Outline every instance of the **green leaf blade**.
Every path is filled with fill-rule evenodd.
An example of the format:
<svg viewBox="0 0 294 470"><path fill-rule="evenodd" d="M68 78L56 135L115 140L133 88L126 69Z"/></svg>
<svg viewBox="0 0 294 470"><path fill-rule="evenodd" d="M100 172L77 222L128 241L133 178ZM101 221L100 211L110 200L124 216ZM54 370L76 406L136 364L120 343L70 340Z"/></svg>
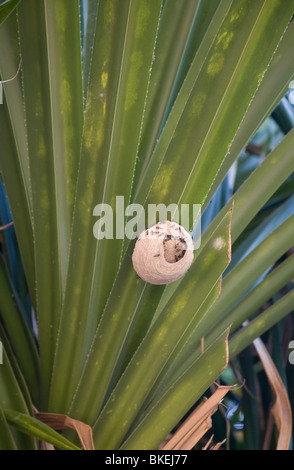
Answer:
<svg viewBox="0 0 294 470"><path fill-rule="evenodd" d="M251 344L254 339L260 336L267 331L280 320L293 311L294 290L291 290L290 292L282 297L276 302L239 331L230 339L229 343L230 357L234 357L250 344Z"/></svg>
<svg viewBox="0 0 294 470"><path fill-rule="evenodd" d="M46 405L62 301L64 280L67 269L69 236L73 206L74 190L73 184L76 177L79 155L79 145L83 112L80 49L79 10L77 2L71 2L68 10L68 2L41 2L31 0L21 3L18 10L19 36L22 60L23 85L27 124L28 147L32 193L32 210L33 214L36 268L36 288L37 302L36 313L38 320L42 366L43 400ZM62 55L58 57L57 51L62 51ZM33 40L38 36L38 41Z"/></svg>
<svg viewBox="0 0 294 470"><path fill-rule="evenodd" d="M134 429L121 446L119 450L145 450L157 449L160 444L166 437L173 428L183 417L219 375L226 366L228 360L227 331L208 349L198 359L165 393L157 402L153 404L152 408ZM154 430L150 434L150 429Z"/></svg>
<svg viewBox="0 0 294 470"><path fill-rule="evenodd" d="M4 414L2 408L0 408L0 424L1 428L0 449L3 450L17 450L17 447L14 439L12 434L10 430Z"/></svg>
<svg viewBox="0 0 294 470"><path fill-rule="evenodd" d="M51 404L55 411L60 406L68 408L78 381L83 363L94 335L119 266L124 236L111 239L96 239L93 233L94 222L93 211L96 205L105 203L115 207L116 196L123 196L125 204L129 201L149 78L154 46L161 7L161 2L154 1L128 2L108 1L99 3L90 80L88 88L81 153L82 157L79 171L67 283L60 329L60 339L57 349L52 385ZM70 373L65 397L61 396L58 384L59 378ZM76 345L62 343L62 338L66 337L69 332L77 338ZM70 371L70 366L75 356L76 370Z"/></svg>
<svg viewBox="0 0 294 470"><path fill-rule="evenodd" d="M124 373L109 398L93 428L96 439L97 448L111 448L107 446L118 446L131 425L133 420L147 398L149 391L160 375L174 349L190 327L194 317L195 305L202 303L210 293L212 285L205 280L214 265L213 275L214 279L213 285L221 275L230 260L230 228L231 212L229 212L224 219L218 231L218 236L212 239L207 252L202 253L192 265L187 275L181 282L178 295L174 295L149 330L129 363ZM117 430L115 422L118 418L123 423ZM97 374L98 382L105 380ZM90 358L97 361L97 353ZM94 368L90 365L88 373ZM100 432L103 427L103 436ZM215 240L219 241L215 245Z"/></svg>
<svg viewBox="0 0 294 470"><path fill-rule="evenodd" d="M146 104L142 129L142 134L135 171L132 192L134 193L139 187L150 158L157 139L164 121L164 116L176 76L180 65L194 17L198 10L199 0L194 0L184 3L179 0L169 0L164 2L162 13L160 21L154 54L148 94Z"/></svg>
<svg viewBox="0 0 294 470"><path fill-rule="evenodd" d="M147 200L148 204L160 201L168 204L172 202L203 203L214 179L229 149L235 134L247 110L291 16L293 5L288 8L281 8L279 2L263 3L236 1L222 13L223 20L195 81L191 80L198 66L196 59L192 65L170 115L146 172L146 193L144 182L138 195L140 203L146 196L148 186L153 181ZM265 54L262 45L268 36L269 46ZM279 17L279 29L275 27L277 13ZM252 32L248 38L248 31Z"/></svg>
<svg viewBox="0 0 294 470"><path fill-rule="evenodd" d="M4 409L8 408L12 409L17 413L23 413L28 414L30 411L29 407L22 392L19 382L19 378L13 369L12 364L7 354L3 336L0 330L2 340L4 344L3 351L3 362L0 366L0 381L1 385L0 390L0 408ZM18 432L13 434L17 449L36 450L36 441L30 436Z"/></svg>
<svg viewBox="0 0 294 470"><path fill-rule="evenodd" d="M5 409L4 414L7 421L14 427L20 431L28 435L49 443L55 446L61 450L81 450L57 432L45 424L29 415L26 415L10 409Z"/></svg>
<svg viewBox="0 0 294 470"><path fill-rule="evenodd" d="M30 174L29 166L25 112L23 103L21 73L19 69L21 61L17 32L18 24L15 11L0 27L1 44L6 53L0 55L1 80L10 80L3 84L3 103L0 107L0 136L1 140L0 171L8 198L22 258L32 302L35 308L35 261L34 257L32 207Z"/></svg>
<svg viewBox="0 0 294 470"><path fill-rule="evenodd" d="M4 22L7 18L10 15L20 2L22 0L5 0L0 6L0 24Z"/></svg>
<svg viewBox="0 0 294 470"><path fill-rule="evenodd" d="M21 304L15 291L12 286L3 258L0 256L0 278L1 282L0 301L1 320L9 337L10 340L14 346L14 353L21 369L35 403L39 404L39 383L40 377L39 360L36 343L32 333L25 322Z"/></svg>

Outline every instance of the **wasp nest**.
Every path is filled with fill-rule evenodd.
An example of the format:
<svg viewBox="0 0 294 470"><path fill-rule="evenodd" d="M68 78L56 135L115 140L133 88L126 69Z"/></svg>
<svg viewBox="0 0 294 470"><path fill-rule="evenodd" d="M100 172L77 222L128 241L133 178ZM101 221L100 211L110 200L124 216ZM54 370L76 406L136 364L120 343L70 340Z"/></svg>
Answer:
<svg viewBox="0 0 294 470"><path fill-rule="evenodd" d="M157 223L148 228L140 234L136 243L132 257L133 265L135 270L140 278L149 283L158 285L171 283L182 277L189 268L193 260L193 242L191 237L187 231L181 226L173 222L167 221Z"/></svg>

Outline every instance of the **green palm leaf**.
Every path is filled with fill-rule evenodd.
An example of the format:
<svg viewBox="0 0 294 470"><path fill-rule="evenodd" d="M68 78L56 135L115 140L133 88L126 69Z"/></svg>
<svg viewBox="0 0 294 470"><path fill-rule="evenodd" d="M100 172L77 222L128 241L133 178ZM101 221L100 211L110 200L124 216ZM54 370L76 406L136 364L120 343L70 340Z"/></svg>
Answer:
<svg viewBox="0 0 294 470"><path fill-rule="evenodd" d="M294 72L290 57L294 31L292 19L294 0L188 0L29 0L25 2L10 0L0 5L0 72L3 83L3 102L0 106L0 172L8 199L28 291L20 295L12 274L18 267L9 253L9 231L0 240L0 335L4 361L0 366L0 448L37 448L36 439L46 439L59 448L77 448L64 437L53 432L33 417L34 405L41 411L67 414L92 426L96 449L155 449L221 373L226 381L229 359L237 357L258 335L267 335L292 312L293 240L293 109L286 97ZM149 204L201 205L204 230L191 267L181 279L169 285L150 285L136 276L131 260L135 239L128 239L124 224L131 222L132 213L124 211L129 204L142 205L147 226ZM97 225L109 206L113 224L112 236L98 238ZM262 142L262 159L243 150L255 136ZM195 229L195 216L190 210L187 231ZM272 139L265 136L269 125L276 130ZM266 301L273 302L268 309L263 308ZM169 218L176 216L174 207Z"/></svg>

